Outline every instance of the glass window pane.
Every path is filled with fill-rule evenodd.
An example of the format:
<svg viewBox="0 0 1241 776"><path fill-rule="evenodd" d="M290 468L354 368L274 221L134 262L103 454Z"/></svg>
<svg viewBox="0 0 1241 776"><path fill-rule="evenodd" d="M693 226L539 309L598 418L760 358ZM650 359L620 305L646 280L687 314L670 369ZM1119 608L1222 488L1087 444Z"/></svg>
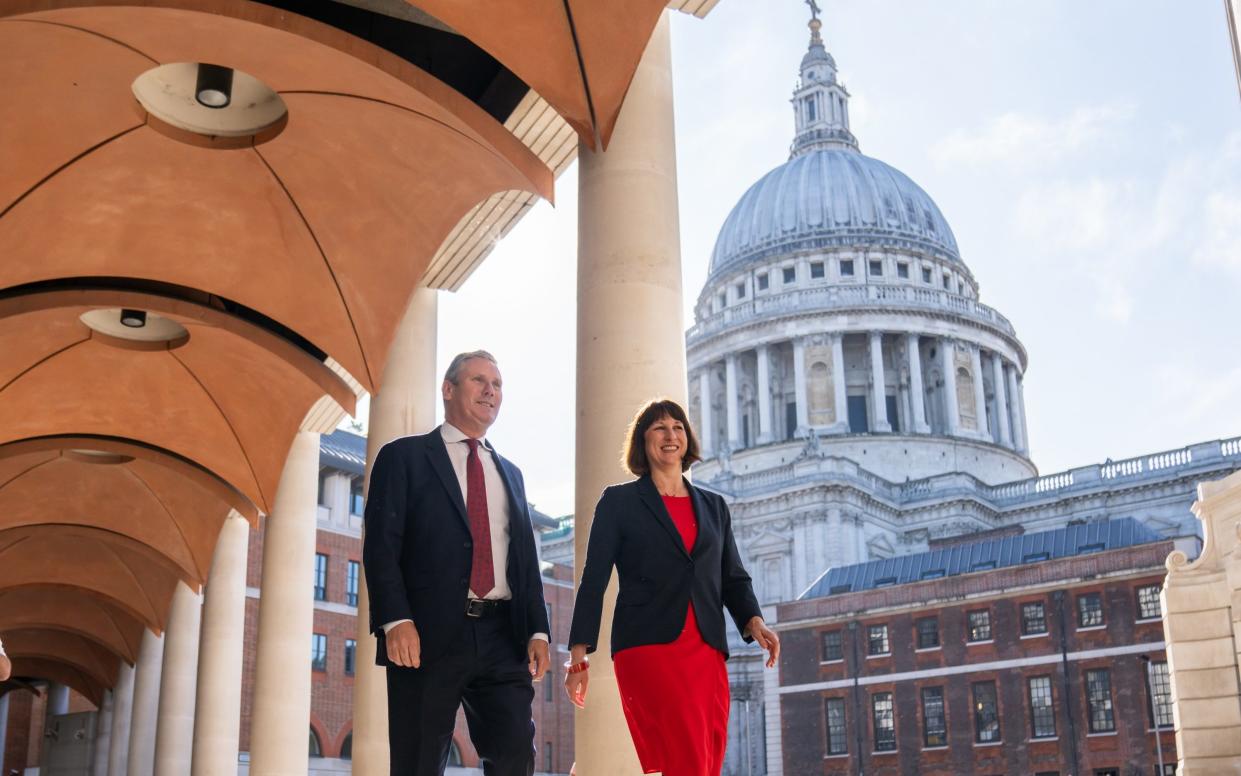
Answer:
<svg viewBox="0 0 1241 776"><path fill-rule="evenodd" d="M868 627L868 655L874 655L889 654L888 626L884 625L873 625Z"/></svg>
<svg viewBox="0 0 1241 776"><path fill-rule="evenodd" d="M1138 588L1138 619L1156 619L1162 617L1160 597L1161 589L1159 585L1151 585Z"/></svg>
<svg viewBox="0 0 1241 776"><path fill-rule="evenodd" d="M326 600L327 565L328 559L326 555L320 554L316 554L315 558L314 599L320 601Z"/></svg>
<svg viewBox="0 0 1241 776"><path fill-rule="evenodd" d="M360 563L356 561L348 561L346 592L346 604L357 607L358 599L360 568Z"/></svg>
<svg viewBox="0 0 1241 776"><path fill-rule="evenodd" d="M834 661L843 659L842 640L842 632L838 630L825 632L822 635L822 661Z"/></svg>
<svg viewBox="0 0 1241 776"><path fill-rule="evenodd" d="M947 746L946 721L944 710L943 687L929 687L921 689L925 745L929 747Z"/></svg>
<svg viewBox="0 0 1241 776"><path fill-rule="evenodd" d="M937 618L933 617L919 619L917 622L917 649L928 649L936 647L940 645L938 622Z"/></svg>
<svg viewBox="0 0 1241 776"><path fill-rule="evenodd" d="M1046 676L1029 678L1029 700L1031 712L1032 732L1032 737L1037 738L1052 737L1056 736L1056 728L1053 702L1051 678Z"/></svg>
<svg viewBox="0 0 1241 776"><path fill-rule="evenodd" d="M1110 685L1110 675L1108 669L1087 670L1086 678L1089 729L1090 733L1109 732L1115 730L1114 718Z"/></svg>
<svg viewBox="0 0 1241 776"><path fill-rule="evenodd" d="M321 671L326 670L327 644L327 637L323 634L314 633L312 637L311 664L312 669Z"/></svg>
<svg viewBox="0 0 1241 776"><path fill-rule="evenodd" d="M827 734L827 753L832 755L843 754L847 752L847 745L845 711L845 700L841 698L827 698L825 702L826 728Z"/></svg>
<svg viewBox="0 0 1241 776"><path fill-rule="evenodd" d="M1046 633L1047 629L1044 606L1042 602L1030 602L1022 605L1022 635L1029 635Z"/></svg>
<svg viewBox="0 0 1241 776"><path fill-rule="evenodd" d="M996 742L1001 740L1001 733L995 682L981 682L973 684L973 692L976 741L980 743Z"/></svg>
<svg viewBox="0 0 1241 776"><path fill-rule="evenodd" d="M874 732L875 751L891 751L896 749L895 726L894 719L892 693L877 693L872 696L872 712Z"/></svg>
<svg viewBox="0 0 1241 776"><path fill-rule="evenodd" d="M1078 627L1091 627L1102 626L1104 622L1101 594L1097 593L1081 594L1077 599L1078 607Z"/></svg>
<svg viewBox="0 0 1241 776"><path fill-rule="evenodd" d="M782 269L783 283L788 284L794 283L796 279L796 272L795 267L786 267Z"/></svg>
<svg viewBox="0 0 1241 776"><path fill-rule="evenodd" d="M824 262L810 262L810 274L812 279L819 279L825 276Z"/></svg>
<svg viewBox="0 0 1241 776"><path fill-rule="evenodd" d="M968 627L967 636L969 641L974 642L991 640L991 633L990 614L989 610L981 610L968 613Z"/></svg>
<svg viewBox="0 0 1241 776"><path fill-rule="evenodd" d="M854 265L852 260L841 260L839 265L840 267L840 272L841 276L850 276L854 275Z"/></svg>
<svg viewBox="0 0 1241 776"><path fill-rule="evenodd" d="M1172 727L1173 723L1172 708L1170 694L1170 683L1167 662L1152 662L1150 668L1150 693L1154 708L1154 722L1159 728Z"/></svg>

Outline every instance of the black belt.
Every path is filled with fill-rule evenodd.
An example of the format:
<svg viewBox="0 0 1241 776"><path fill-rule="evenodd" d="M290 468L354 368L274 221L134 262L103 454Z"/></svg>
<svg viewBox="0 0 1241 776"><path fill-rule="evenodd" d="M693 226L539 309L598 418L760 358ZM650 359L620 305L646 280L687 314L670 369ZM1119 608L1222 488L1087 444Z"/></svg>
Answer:
<svg viewBox="0 0 1241 776"><path fill-rule="evenodd" d="M465 611L465 616L471 618L483 618L495 616L503 613L507 613L510 602L509 600L477 599L471 598L468 599Z"/></svg>

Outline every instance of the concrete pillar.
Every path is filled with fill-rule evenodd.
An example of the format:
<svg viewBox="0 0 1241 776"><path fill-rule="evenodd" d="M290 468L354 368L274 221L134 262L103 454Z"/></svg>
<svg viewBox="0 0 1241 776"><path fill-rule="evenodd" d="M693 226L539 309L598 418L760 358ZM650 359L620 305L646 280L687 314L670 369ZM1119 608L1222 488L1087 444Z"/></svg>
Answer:
<svg viewBox="0 0 1241 776"><path fill-rule="evenodd" d="M970 351L972 372L974 381L974 397L976 410L977 428L979 435L987 439L991 438L987 419L984 384L983 384L980 347L976 345L970 345Z"/></svg>
<svg viewBox="0 0 1241 776"><path fill-rule="evenodd" d="M806 436L809 429L808 404L805 360L805 342L803 337L793 339L793 354L796 412L797 423L796 436Z"/></svg>
<svg viewBox="0 0 1241 776"><path fill-rule="evenodd" d="M66 685L55 683L49 686L49 695L47 707L47 713L49 717L64 715L69 713L70 703L70 688Z"/></svg>
<svg viewBox="0 0 1241 776"><path fill-rule="evenodd" d="M605 153L579 147L579 186L576 447L576 574L580 577L596 499L605 486L630 479L615 455L632 414L651 396L665 395L683 403L686 383L683 339L682 298L669 24L666 10L654 31L630 87L610 146ZM604 613L597 651L592 657L590 695L586 710L576 712L575 749L578 773L590 776L628 776L641 771L620 706L608 645L617 586L614 578L605 596Z"/></svg>
<svg viewBox="0 0 1241 776"><path fill-rule="evenodd" d="M1012 435L1014 447L1019 451L1024 451L1026 447L1024 425L1017 378L1017 366L1013 364L1005 367L1006 372L1009 403L1011 410Z"/></svg>
<svg viewBox="0 0 1241 776"><path fill-rule="evenodd" d="M955 435L959 433L960 422L955 369L954 344L952 340L943 337L940 341L941 368L943 373L945 415L948 435Z"/></svg>
<svg viewBox="0 0 1241 776"><path fill-rule="evenodd" d="M1012 439L1010 431L1008 403L1003 362L1001 356L997 353L992 354L993 382L995 393L996 416L998 424L999 436L999 441L1002 446L1012 447Z"/></svg>
<svg viewBox="0 0 1241 776"><path fill-rule="evenodd" d="M159 714L154 753L154 775L159 776L188 776L191 771L202 604L201 596L181 581L174 591L165 638L162 677L159 702Z"/></svg>
<svg viewBox="0 0 1241 776"><path fill-rule="evenodd" d="M92 757L91 776L107 776L109 754L111 742L111 734L114 698L114 690L106 690L96 720L94 747ZM3 762L3 746L4 724L0 719L0 762Z"/></svg>
<svg viewBox="0 0 1241 776"><path fill-rule="evenodd" d="M107 776L128 776L128 758L136 668L122 661L119 669L117 682L113 690L113 702L112 723L108 756Z"/></svg>
<svg viewBox="0 0 1241 776"><path fill-rule="evenodd" d="M725 365L725 393L726 423L729 450L736 450L742 447L739 421L737 372L737 360L736 355L731 353L726 356Z"/></svg>
<svg viewBox="0 0 1241 776"><path fill-rule="evenodd" d="M713 456L715 450L710 385L711 365L707 363L699 374L700 414L701 429L699 429L700 444L703 457L708 458Z"/></svg>
<svg viewBox="0 0 1241 776"><path fill-rule="evenodd" d="M218 538L204 595L200 638L191 773L195 776L231 776L236 772L239 743L241 697L249 523L237 513L231 513L224 523Z"/></svg>
<svg viewBox="0 0 1241 776"><path fill-rule="evenodd" d="M769 347L765 344L760 344L756 350L757 362L756 390L758 402L759 427L758 444L765 444L773 441L771 395L770 364Z"/></svg>
<svg viewBox="0 0 1241 776"><path fill-rule="evenodd" d="M847 389L843 355L843 333L831 335L832 357L832 373L835 413L835 426L837 431L841 433L849 433Z"/></svg>
<svg viewBox="0 0 1241 776"><path fill-rule="evenodd" d="M380 386L370 403L367 451L367 475L380 448L392 439L429 431L434 427L439 381L436 371L436 355L438 296L434 289L418 288L411 298L391 346ZM363 574L359 581L359 588L353 705L352 773L356 776L386 776L389 772L387 704L385 669L374 665L377 642L370 632L369 598ZM550 675L545 681L554 681Z"/></svg>
<svg viewBox="0 0 1241 776"><path fill-rule="evenodd" d="M910 400L912 413L913 433L930 433L930 428L926 420L925 407L925 394L923 381L920 348L920 336L915 333L909 333L907 337L908 367L910 378Z"/></svg>
<svg viewBox="0 0 1241 776"><path fill-rule="evenodd" d="M319 465L319 434L300 430L293 439L282 473L271 514L266 518L251 737L251 776L282 776L307 772L310 707L310 648L313 625L312 585L317 509L317 488Z"/></svg>
<svg viewBox="0 0 1241 776"><path fill-rule="evenodd" d="M890 432L892 428L887 415L885 373L882 352L882 332L870 332L869 336L871 369L872 373L872 389L871 394L873 410L872 416L871 431L884 432Z"/></svg>
<svg viewBox="0 0 1241 776"><path fill-rule="evenodd" d="M135 671L131 720L129 734L129 753L127 767L128 776L151 776L154 770L154 750L159 708L159 698L162 675L163 653L163 637L149 630L144 630Z"/></svg>

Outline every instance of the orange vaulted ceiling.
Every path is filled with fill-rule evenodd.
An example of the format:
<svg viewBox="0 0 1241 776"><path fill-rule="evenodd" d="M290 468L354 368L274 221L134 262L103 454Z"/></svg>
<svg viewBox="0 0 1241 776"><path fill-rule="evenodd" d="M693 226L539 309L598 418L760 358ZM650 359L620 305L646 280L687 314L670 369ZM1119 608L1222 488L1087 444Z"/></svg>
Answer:
<svg viewBox="0 0 1241 776"><path fill-rule="evenodd" d="M248 307L291 330L339 363L370 391L374 389L406 301L442 240L470 208L497 191L524 190L551 197L552 173L518 140L465 98L402 60L332 28L269 7L230 0L87 4L77 0L17 0L0 8L0 99L0 170L0 288L58 279L103 276L157 281L213 294ZM213 62L245 71L278 92L288 108L288 123L276 137L257 146L228 150L185 143L154 130L136 105L130 89L135 77L154 66L176 62ZM251 480L264 484L268 473L255 471Z"/></svg>
<svg viewBox="0 0 1241 776"><path fill-rule="evenodd" d="M551 104L593 149L596 130L606 148L636 68L667 0L513 0L483 4L462 2L458 0L406 0L454 28L496 58Z"/></svg>

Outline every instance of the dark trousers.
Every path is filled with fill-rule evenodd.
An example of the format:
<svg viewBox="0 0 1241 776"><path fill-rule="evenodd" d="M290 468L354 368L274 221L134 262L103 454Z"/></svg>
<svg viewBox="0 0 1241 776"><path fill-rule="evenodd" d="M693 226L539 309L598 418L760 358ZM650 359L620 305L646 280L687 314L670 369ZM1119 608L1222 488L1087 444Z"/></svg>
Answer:
<svg viewBox="0 0 1241 776"><path fill-rule="evenodd" d="M515 649L508 617L496 616L481 619L467 618L457 643L445 655L416 669L387 666L391 776L442 776L448 760L457 709L463 705L472 742L480 756L486 776L531 776L535 770L534 725L531 714L534 691L524 651Z"/></svg>

